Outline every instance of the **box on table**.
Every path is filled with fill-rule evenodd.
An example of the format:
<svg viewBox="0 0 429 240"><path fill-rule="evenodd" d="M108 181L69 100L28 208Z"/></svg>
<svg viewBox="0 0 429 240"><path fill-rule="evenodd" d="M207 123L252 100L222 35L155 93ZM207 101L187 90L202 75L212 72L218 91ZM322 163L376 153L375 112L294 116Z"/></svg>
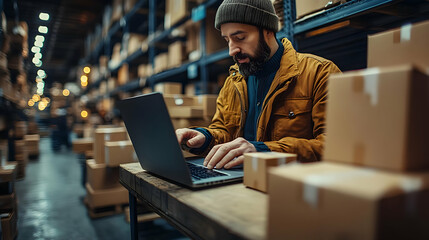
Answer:
<svg viewBox="0 0 429 240"><path fill-rule="evenodd" d="M17 217L16 210L8 213L4 213L0 214L1 222L1 230L2 239L15 239L17 234Z"/></svg>
<svg viewBox="0 0 429 240"><path fill-rule="evenodd" d="M87 183L86 182L87 198L89 207L92 208L102 207L123 204L127 204L128 202L129 195L128 190L121 186L114 188L99 190L95 190Z"/></svg>
<svg viewBox="0 0 429 240"><path fill-rule="evenodd" d="M429 172L417 174L401 174L343 164L325 162L288 165L272 168L269 172L269 204L267 228L267 239L391 239L429 239L429 205Z"/></svg>
<svg viewBox="0 0 429 240"><path fill-rule="evenodd" d="M94 158L97 164L98 163L105 163L105 143L109 141L116 141L127 140L128 138L127 134L126 129L122 127L117 127L119 128L97 128L94 133L94 142L93 146Z"/></svg>
<svg viewBox="0 0 429 240"><path fill-rule="evenodd" d="M429 169L427 138L429 134L429 126L426 122L429 116L428 112L421 109L429 109L429 77L418 69L410 65L405 65L393 67L377 68L349 72L339 75L331 75L329 82L329 101L327 107L327 121L326 126L327 136L323 160L348 163L358 165L362 165L398 171L420 170Z"/></svg>
<svg viewBox="0 0 429 240"><path fill-rule="evenodd" d="M193 106L195 105L195 101L193 97L188 96L180 94L163 94L164 101L167 107L184 106Z"/></svg>
<svg viewBox="0 0 429 240"><path fill-rule="evenodd" d="M429 30L429 21L423 22L412 25L408 24L396 29L368 36L368 67L376 67L412 63L421 65L425 67L429 67L429 50L428 46Z"/></svg>
<svg viewBox="0 0 429 240"><path fill-rule="evenodd" d="M93 150L94 143L94 139L92 138L81 138L79 139L73 139L72 144L73 151L77 153L84 153L84 152Z"/></svg>
<svg viewBox="0 0 429 240"><path fill-rule="evenodd" d="M244 153L244 161L243 166L244 174L243 183L245 186L259 190L263 192L267 192L268 182L268 168L273 167L296 161L298 155L290 153L270 152L254 152L252 153Z"/></svg>
<svg viewBox="0 0 429 240"><path fill-rule="evenodd" d="M125 140L127 141L116 141L106 142L105 145L105 162L108 167L117 167L121 164L126 163L137 162L138 160L131 141L129 140Z"/></svg>
<svg viewBox="0 0 429 240"><path fill-rule="evenodd" d="M107 165L103 163L96 163L94 159L86 159L87 175L87 183L89 183L93 190L99 190L119 187L121 185L119 182L119 168L115 167L107 167Z"/></svg>
<svg viewBox="0 0 429 240"><path fill-rule="evenodd" d="M164 94L181 94L182 92L182 85L181 83L171 82L166 82L162 83L159 83L155 85L154 90L156 92L160 92Z"/></svg>
<svg viewBox="0 0 429 240"><path fill-rule="evenodd" d="M210 125L211 121L207 119L199 118L172 118L171 120L173 124L174 129L182 128L197 127L206 127Z"/></svg>

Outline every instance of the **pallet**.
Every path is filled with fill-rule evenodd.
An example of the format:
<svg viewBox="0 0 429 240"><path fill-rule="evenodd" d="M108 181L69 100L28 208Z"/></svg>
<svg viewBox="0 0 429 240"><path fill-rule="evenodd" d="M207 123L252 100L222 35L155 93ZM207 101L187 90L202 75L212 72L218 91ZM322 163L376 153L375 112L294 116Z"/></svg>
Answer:
<svg viewBox="0 0 429 240"><path fill-rule="evenodd" d="M124 209L129 205L127 204L121 204L111 205L99 207L93 207L89 206L86 198L84 198L84 202L87 208L89 216L93 219L120 214L124 213Z"/></svg>
<svg viewBox="0 0 429 240"><path fill-rule="evenodd" d="M160 218L161 217L157 214L153 212L144 212L146 213L141 213L137 215L137 222L139 223L151 221L155 220ZM124 211L125 218L126 222L130 223L130 210L128 206L127 206Z"/></svg>

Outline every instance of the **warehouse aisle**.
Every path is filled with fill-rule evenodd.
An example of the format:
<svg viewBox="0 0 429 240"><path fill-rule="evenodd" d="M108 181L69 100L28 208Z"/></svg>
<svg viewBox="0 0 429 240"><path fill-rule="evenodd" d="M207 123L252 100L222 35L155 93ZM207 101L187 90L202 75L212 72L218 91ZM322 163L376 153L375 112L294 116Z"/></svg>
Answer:
<svg viewBox="0 0 429 240"><path fill-rule="evenodd" d="M83 200L86 193L81 183L81 167L77 155L70 150L63 149L55 154L50 147L50 138L41 138L40 145L40 155L38 159L29 161L26 168L26 175L24 179L16 182L15 187L18 198L18 240L37 239L104 239L130 239L130 226L125 220L123 214L95 219L91 219L88 215ZM182 235L163 220L159 220L139 225L139 239L185 239Z"/></svg>

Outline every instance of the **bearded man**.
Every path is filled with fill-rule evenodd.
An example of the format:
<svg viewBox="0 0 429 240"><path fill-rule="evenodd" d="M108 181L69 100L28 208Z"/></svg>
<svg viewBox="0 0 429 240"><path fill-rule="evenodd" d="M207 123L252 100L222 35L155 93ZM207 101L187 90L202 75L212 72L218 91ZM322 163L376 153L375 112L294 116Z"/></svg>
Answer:
<svg viewBox="0 0 429 240"><path fill-rule="evenodd" d="M218 8L215 20L215 28L221 31L222 36L228 44L229 52L236 64L229 68L230 73L218 96L216 112L209 126L191 129L187 128L177 129L176 134L179 142L192 153L201 154L206 154L204 164L208 169L219 168L230 168L242 164L245 152L270 151L293 153L298 154L298 160L304 162L321 160L325 137L325 110L327 98L327 80L330 73L340 72L337 66L329 60L310 54L303 54L296 52L289 40L285 38L280 40L275 37L278 30L278 18L270 0L225 0Z"/></svg>

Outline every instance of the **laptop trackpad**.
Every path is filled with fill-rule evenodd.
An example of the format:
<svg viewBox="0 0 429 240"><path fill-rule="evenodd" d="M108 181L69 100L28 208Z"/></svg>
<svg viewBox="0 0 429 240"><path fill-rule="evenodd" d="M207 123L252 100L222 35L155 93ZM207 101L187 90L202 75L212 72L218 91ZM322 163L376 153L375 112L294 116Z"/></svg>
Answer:
<svg viewBox="0 0 429 240"><path fill-rule="evenodd" d="M203 166L204 158L196 157L192 157L190 158L186 158L186 160L195 164ZM239 165L233 167L229 169L223 169L225 168L219 169L217 169L223 171L228 170L226 171L231 170L243 170L243 164L239 164Z"/></svg>

